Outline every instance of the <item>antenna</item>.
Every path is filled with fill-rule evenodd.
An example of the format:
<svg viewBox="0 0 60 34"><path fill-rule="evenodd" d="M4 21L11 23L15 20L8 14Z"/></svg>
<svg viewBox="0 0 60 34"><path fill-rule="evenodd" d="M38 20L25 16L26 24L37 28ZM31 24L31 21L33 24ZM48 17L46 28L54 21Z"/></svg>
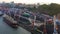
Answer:
<svg viewBox="0 0 60 34"><path fill-rule="evenodd" d="M54 30L53 34L58 34L56 30L56 16L55 14L53 19L54 23Z"/></svg>

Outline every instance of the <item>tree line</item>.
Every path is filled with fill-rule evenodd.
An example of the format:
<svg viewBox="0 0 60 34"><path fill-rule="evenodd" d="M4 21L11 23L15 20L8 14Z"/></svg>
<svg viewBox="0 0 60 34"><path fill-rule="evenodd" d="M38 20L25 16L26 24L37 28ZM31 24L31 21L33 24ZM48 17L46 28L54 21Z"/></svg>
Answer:
<svg viewBox="0 0 60 34"><path fill-rule="evenodd" d="M55 14L60 13L60 4L52 3L50 4L46 5L48 4L45 4L38 6L38 8L33 7L35 8L29 8L34 12L38 12L47 14L52 16L53 15L57 15Z"/></svg>

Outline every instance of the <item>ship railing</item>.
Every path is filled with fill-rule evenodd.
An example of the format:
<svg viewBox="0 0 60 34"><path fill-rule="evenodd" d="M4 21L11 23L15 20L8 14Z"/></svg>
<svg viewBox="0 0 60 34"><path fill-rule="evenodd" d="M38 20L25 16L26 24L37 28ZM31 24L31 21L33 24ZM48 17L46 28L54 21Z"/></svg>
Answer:
<svg viewBox="0 0 60 34"><path fill-rule="evenodd" d="M43 32L38 29L37 30L37 31L43 33L41 34L45 34Z"/></svg>

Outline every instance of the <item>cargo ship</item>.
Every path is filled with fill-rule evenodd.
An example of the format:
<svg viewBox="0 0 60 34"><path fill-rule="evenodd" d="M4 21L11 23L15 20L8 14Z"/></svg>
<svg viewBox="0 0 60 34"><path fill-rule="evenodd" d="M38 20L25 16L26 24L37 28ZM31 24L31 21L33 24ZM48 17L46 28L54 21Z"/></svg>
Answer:
<svg viewBox="0 0 60 34"><path fill-rule="evenodd" d="M33 26L33 19L30 19L26 17L20 16L19 18L19 22L18 20L19 26L20 26L27 30L28 31L32 33L30 34L38 34L43 33L43 32L39 30L40 31L37 31L38 27L40 27L43 23L39 21L36 20Z"/></svg>
<svg viewBox="0 0 60 34"><path fill-rule="evenodd" d="M5 14L3 17L4 22L11 26L11 27L16 28L18 27L18 25L17 21L16 21L11 17Z"/></svg>

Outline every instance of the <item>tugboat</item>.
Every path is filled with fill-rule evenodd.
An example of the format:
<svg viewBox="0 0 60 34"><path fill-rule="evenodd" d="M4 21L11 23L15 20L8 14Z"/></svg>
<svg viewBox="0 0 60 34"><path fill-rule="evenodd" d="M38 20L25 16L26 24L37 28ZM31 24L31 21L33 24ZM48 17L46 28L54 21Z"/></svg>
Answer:
<svg viewBox="0 0 60 34"><path fill-rule="evenodd" d="M12 17L11 17L5 14L3 17L3 19L5 22L6 23L12 27L15 28L19 27L18 26L17 20L16 22Z"/></svg>

